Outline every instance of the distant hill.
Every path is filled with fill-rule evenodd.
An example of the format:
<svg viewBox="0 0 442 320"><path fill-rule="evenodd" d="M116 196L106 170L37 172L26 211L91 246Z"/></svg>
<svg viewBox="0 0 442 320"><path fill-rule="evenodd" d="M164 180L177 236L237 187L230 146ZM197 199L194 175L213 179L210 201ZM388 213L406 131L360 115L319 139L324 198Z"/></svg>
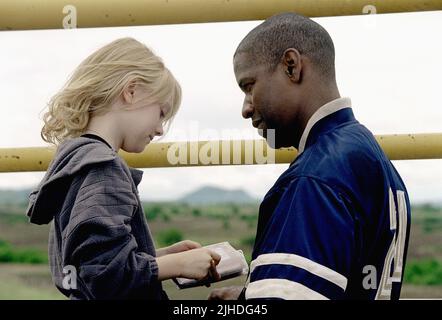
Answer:
<svg viewBox="0 0 442 320"><path fill-rule="evenodd" d="M218 187L206 186L189 193L180 199L172 200L170 201L175 201L198 205L203 204L232 203L238 204L247 203L256 203L258 199L251 197L248 193L241 189L231 190ZM19 206L27 205L28 201L28 197L32 189L28 189L10 190L0 189L0 205L21 205Z"/></svg>
<svg viewBox="0 0 442 320"><path fill-rule="evenodd" d="M0 204L15 205L22 205L27 204L28 201L28 197L32 190L33 189L29 189L7 190L1 190L0 188Z"/></svg>
<svg viewBox="0 0 442 320"><path fill-rule="evenodd" d="M205 186L198 189L194 191L189 193L176 201L192 204L206 204L229 203L234 203L238 204L245 203L256 203L258 200L252 197L242 189L231 190L225 189L218 187L209 186Z"/></svg>

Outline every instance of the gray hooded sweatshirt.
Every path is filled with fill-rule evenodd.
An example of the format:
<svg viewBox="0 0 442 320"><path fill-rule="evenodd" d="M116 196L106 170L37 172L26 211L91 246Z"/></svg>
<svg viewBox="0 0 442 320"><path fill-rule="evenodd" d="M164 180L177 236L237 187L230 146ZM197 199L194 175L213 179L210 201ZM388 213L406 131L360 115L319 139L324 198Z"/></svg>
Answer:
<svg viewBox="0 0 442 320"><path fill-rule="evenodd" d="M48 224L53 220L49 237L49 258L53 282L62 293L71 299L168 299L158 278L158 268L155 258L155 249L139 197L137 187L142 178L143 171L130 168L116 152L100 141L85 136L66 140L59 145L56 154L39 186L30 194L27 212L31 223L40 224Z"/></svg>

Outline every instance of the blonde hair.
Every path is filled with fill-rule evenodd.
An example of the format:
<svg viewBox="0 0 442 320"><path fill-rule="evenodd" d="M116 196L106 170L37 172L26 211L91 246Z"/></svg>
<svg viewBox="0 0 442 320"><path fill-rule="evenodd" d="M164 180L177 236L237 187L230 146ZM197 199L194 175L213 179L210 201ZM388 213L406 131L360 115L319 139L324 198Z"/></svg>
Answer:
<svg viewBox="0 0 442 320"><path fill-rule="evenodd" d="M170 111L165 117L165 125L169 124L177 112L181 102L181 87L159 57L143 44L132 38L122 38L114 41L94 52L78 66L62 89L52 97L48 104L49 109L43 116L44 125L41 131L41 137L45 141L56 145L66 139L80 136L87 127L92 114L102 114L108 111L111 104L123 91L129 84L134 83L144 86L148 91L152 100L161 105L170 105Z"/></svg>

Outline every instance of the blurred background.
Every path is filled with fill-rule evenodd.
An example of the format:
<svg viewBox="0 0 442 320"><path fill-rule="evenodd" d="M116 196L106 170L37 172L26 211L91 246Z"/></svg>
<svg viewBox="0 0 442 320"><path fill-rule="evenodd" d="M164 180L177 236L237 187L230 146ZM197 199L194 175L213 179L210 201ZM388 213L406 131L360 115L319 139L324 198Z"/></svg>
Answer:
<svg viewBox="0 0 442 320"><path fill-rule="evenodd" d="M71 72L87 55L116 38L129 36L145 43L160 56L182 84L184 97L182 106L169 132L161 141L229 139L259 139L250 122L241 118L242 95L235 82L232 65L232 56L241 39L261 21L244 22L88 29L0 32L0 104L0 148L46 146L40 137L42 115L51 96L61 88ZM335 43L337 77L341 95L351 97L355 116L375 134L442 132L442 111L440 99L440 84L442 44L438 36L442 29L442 12L426 12L313 19L328 30ZM144 178L138 187L157 246L161 247L183 239L190 239L209 244L226 240L243 251L249 261L255 235L259 202L288 165L260 165L187 168L144 169ZM43 178L44 172L27 173L0 173L0 299L63 299L51 282L47 259L48 226L30 225L24 213L29 192ZM393 161L407 186L413 206L411 235L402 298L442 298L442 160ZM211 289L201 288L178 290L169 280L164 285L171 298L205 299ZM244 283L245 278L237 278L213 285L214 287Z"/></svg>

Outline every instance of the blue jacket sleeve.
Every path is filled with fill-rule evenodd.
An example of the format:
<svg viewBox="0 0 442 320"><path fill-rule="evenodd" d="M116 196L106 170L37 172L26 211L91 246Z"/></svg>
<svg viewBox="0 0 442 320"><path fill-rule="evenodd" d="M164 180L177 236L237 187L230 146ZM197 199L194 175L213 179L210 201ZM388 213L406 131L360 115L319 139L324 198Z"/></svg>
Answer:
<svg viewBox="0 0 442 320"><path fill-rule="evenodd" d="M264 231L262 240L251 264L250 282L245 293L246 299L341 299L347 287L347 279L352 267L352 263L355 253L355 243L354 218L346 203L344 196L322 181L311 177L299 177L292 181L283 194Z"/></svg>

